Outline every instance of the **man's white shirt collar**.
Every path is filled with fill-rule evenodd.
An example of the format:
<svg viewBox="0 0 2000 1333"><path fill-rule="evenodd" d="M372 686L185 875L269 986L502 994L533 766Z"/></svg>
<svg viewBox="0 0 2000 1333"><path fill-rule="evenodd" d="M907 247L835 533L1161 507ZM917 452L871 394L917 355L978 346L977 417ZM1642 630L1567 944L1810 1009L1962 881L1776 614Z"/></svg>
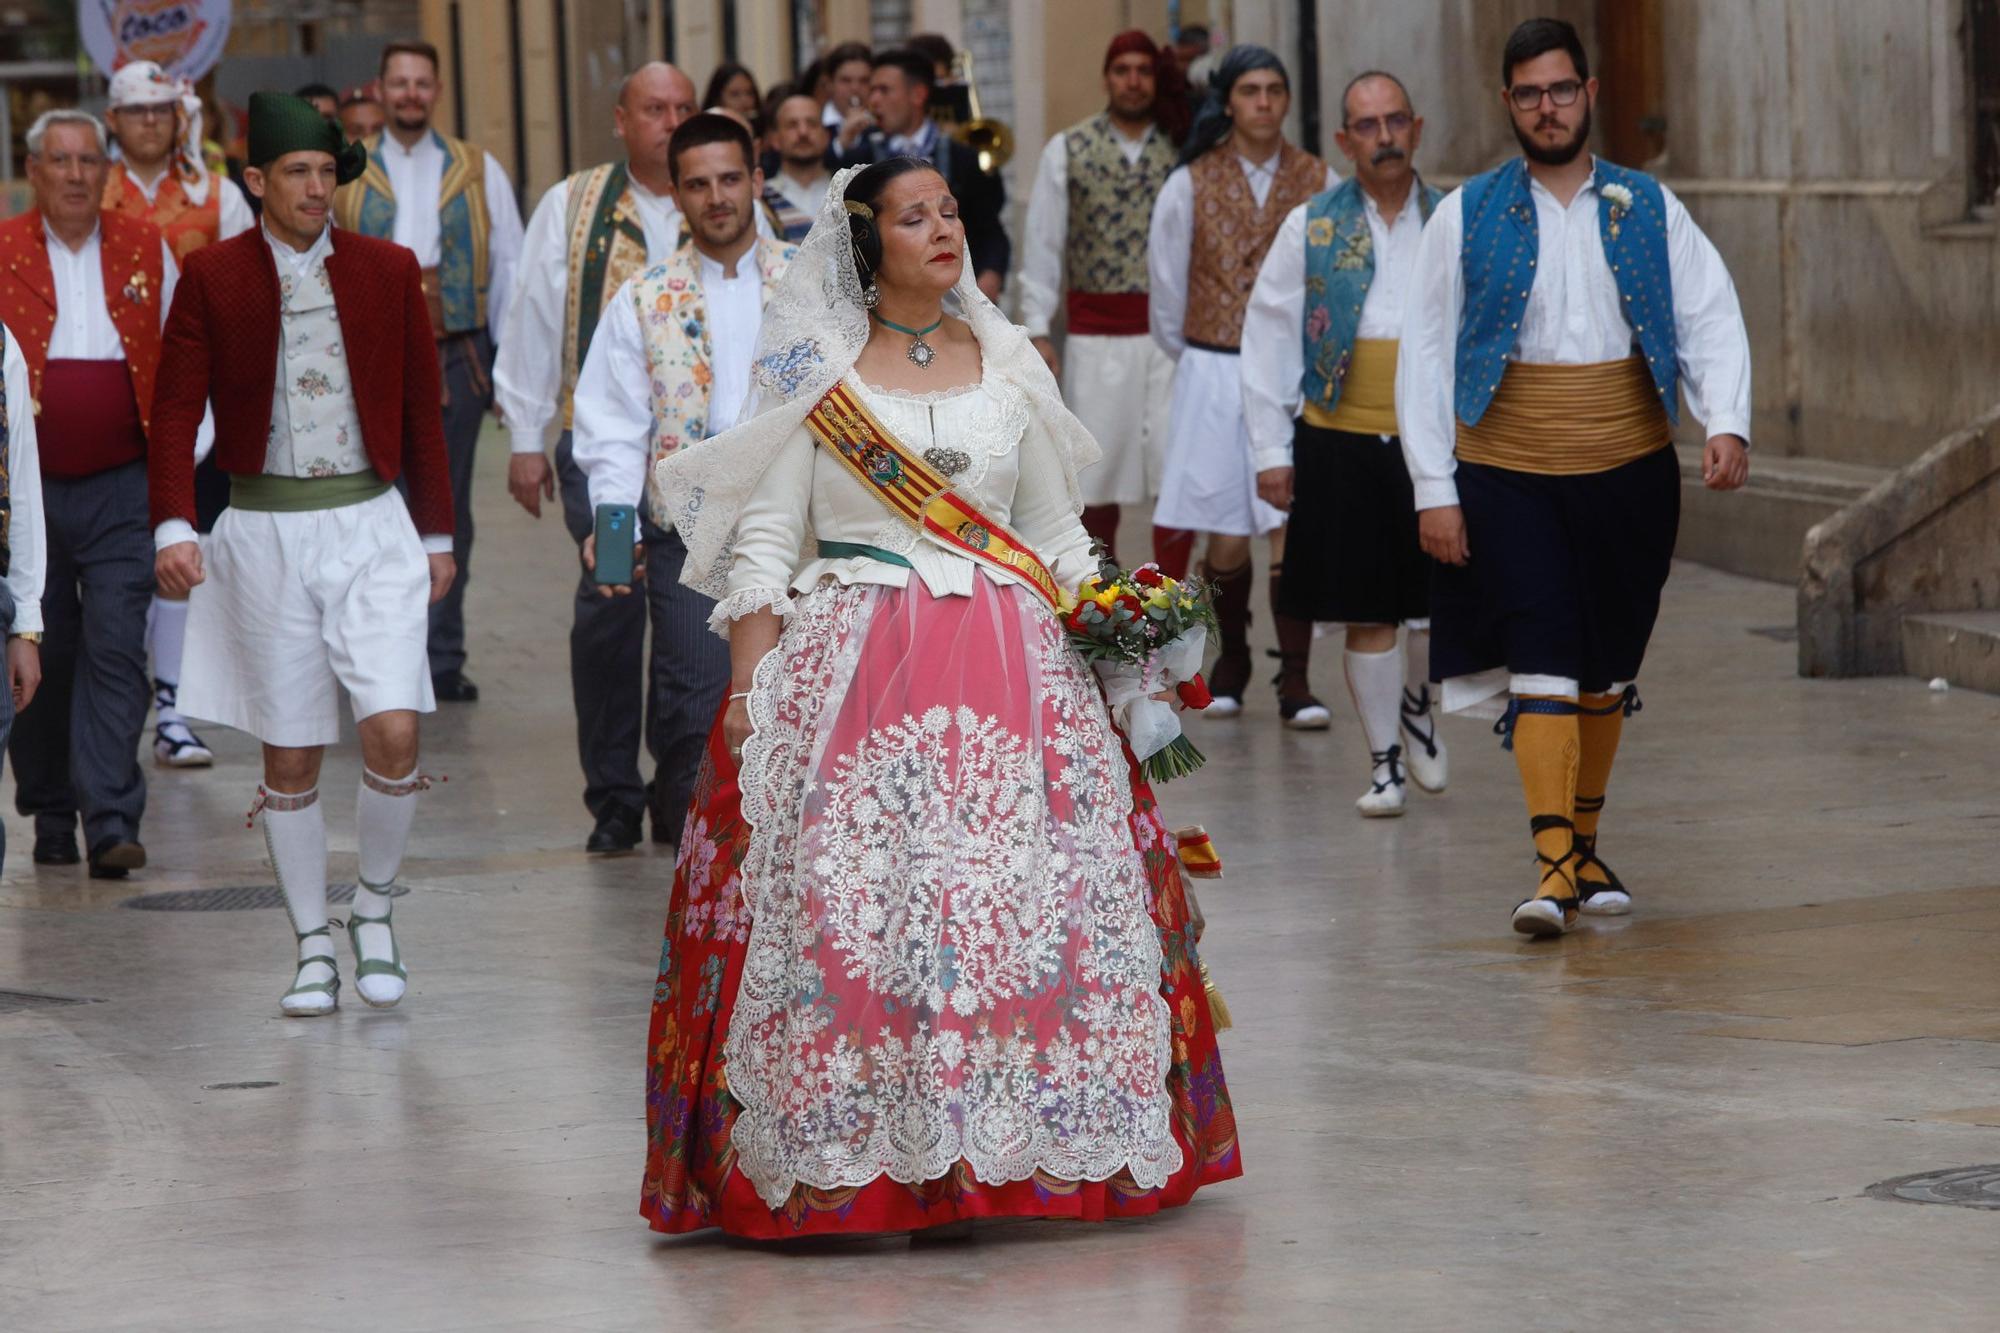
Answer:
<svg viewBox="0 0 2000 1333"><path fill-rule="evenodd" d="M305 272L317 261L330 253L333 247L334 228L329 221L313 244L304 251L295 250L291 245L275 237L267 227L259 227L282 273L287 270L294 276Z"/></svg>

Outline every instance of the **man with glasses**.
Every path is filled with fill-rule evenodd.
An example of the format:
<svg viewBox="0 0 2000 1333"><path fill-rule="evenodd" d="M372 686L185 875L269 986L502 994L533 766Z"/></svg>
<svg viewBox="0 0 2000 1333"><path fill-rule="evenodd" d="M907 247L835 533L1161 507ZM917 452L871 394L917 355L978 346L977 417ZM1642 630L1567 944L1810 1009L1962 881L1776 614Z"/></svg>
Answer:
<svg viewBox="0 0 2000 1333"><path fill-rule="evenodd" d="M14 415L35 415L47 543L42 689L17 721L8 745L17 776L17 809L35 820L34 862L62 866L79 861L75 830L80 813L92 878L121 878L147 863L138 835L147 791L136 753L147 715L146 622L154 585L147 488L147 459L164 313L171 303L178 270L154 224L101 208L111 168L104 126L83 111L57 110L42 113L25 136L35 208L0 224L0 314L29 366L29 401L12 405Z"/></svg>
<svg viewBox="0 0 2000 1333"><path fill-rule="evenodd" d="M154 61L135 61L120 68L110 81L107 120L120 159L110 171L102 208L157 225L177 263L204 246L249 230L255 221L243 193L231 180L210 170L202 157L202 106L187 81L173 79ZM180 768L208 767L214 755L176 710L189 604L155 595L148 624L156 714L154 757L161 766ZM213 433L204 431L198 449L199 528L208 530L226 500L226 483L205 457Z"/></svg>
<svg viewBox="0 0 2000 1333"><path fill-rule="evenodd" d="M1429 589L1432 563L1420 548L1411 485L1398 442L1394 390L1400 331L1423 228L1442 195L1419 178L1412 163L1424 129L1403 85L1391 74L1373 70L1353 78L1342 96L1343 120L1335 139L1356 174L1289 212L1260 269L1243 324L1243 409L1262 499L1290 516L1285 571L1276 611L1297 620L1345 624L1345 675L1371 756L1371 784L1355 804L1364 817L1396 817L1406 810L1405 770L1427 792L1444 790L1447 758L1437 736L1429 685ZM1398 625L1408 625L1407 653L1397 645Z"/></svg>
<svg viewBox="0 0 2000 1333"><path fill-rule="evenodd" d="M1639 708L1635 681L1658 610L1677 532L1681 477L1671 441L1682 395L1708 432L1701 472L1710 489L1735 490L1748 476L1750 350L1738 300L1721 257L1671 193L1648 175L1594 158L1586 149L1598 89L1576 30L1561 20L1534 19L1517 27L1504 48L1502 97L1524 156L1474 178L1439 204L1421 242L1395 392L1424 550L1443 563L1433 587L1432 676L1442 681L1444 708L1501 715L1526 794L1540 882L1513 914L1513 929L1538 940L1564 934L1580 912L1616 916L1630 911L1630 894L1597 855L1598 820L1625 716Z"/></svg>

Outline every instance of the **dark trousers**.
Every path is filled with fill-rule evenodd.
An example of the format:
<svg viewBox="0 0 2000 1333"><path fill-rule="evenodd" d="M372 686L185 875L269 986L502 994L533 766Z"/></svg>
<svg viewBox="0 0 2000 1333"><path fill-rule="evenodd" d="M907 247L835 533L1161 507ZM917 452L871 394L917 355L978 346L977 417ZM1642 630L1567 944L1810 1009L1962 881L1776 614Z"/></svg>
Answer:
<svg viewBox="0 0 2000 1333"><path fill-rule="evenodd" d="M16 721L7 747L16 769L18 812L35 817L38 831L68 832L81 812L87 846L137 837L147 788L136 754L151 700L145 643L146 614L155 589L145 464L133 463L85 479L43 479L43 505L48 547L41 691Z"/></svg>
<svg viewBox="0 0 2000 1333"><path fill-rule="evenodd" d="M0 672L0 769L4 769L4 754L15 716L10 679ZM15 606L11 592L4 581L0 581L0 643L4 643L12 634L15 614ZM6 844L5 822L0 820L0 871L4 871Z"/></svg>
<svg viewBox="0 0 2000 1333"><path fill-rule="evenodd" d="M454 510L453 552L458 574L446 595L429 608L428 664L433 675L462 670L465 663L464 593L469 582L474 530L471 495L477 444L494 399L491 375L495 348L484 329L444 340L437 344L446 398L442 411Z"/></svg>
<svg viewBox="0 0 2000 1333"><path fill-rule="evenodd" d="M631 595L603 597L587 571L581 571L573 606L570 655L579 758L586 782L584 802L595 819L617 806L636 811L650 803L655 825L679 835L708 733L727 689L730 672L728 647L706 624L715 603L679 583L687 551L679 537L641 519L647 578ZM595 528L585 476L573 461L567 432L555 451L566 526L579 545ZM642 782L638 756L641 733L656 766L653 784ZM648 671L645 658L649 618L651 623L651 663Z"/></svg>

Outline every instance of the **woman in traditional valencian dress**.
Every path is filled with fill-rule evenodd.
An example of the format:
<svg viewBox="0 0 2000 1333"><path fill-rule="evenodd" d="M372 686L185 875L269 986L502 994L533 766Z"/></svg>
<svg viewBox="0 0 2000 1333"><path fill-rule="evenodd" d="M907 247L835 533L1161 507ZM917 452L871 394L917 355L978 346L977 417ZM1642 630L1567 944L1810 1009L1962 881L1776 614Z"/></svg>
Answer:
<svg viewBox="0 0 2000 1333"><path fill-rule="evenodd" d="M686 582L720 600L713 624L730 637L734 692L711 738L676 870L650 1034L644 1216L661 1232L709 1228L755 1238L922 1229L989 1217L1128 1218L1186 1202L1199 1186L1241 1174L1235 1132L1174 847L1087 666L1067 644L1051 603L1096 570L1079 512L1076 474L1098 456L1037 353L971 283L955 201L930 163L905 158L843 172L765 315L756 375L760 411L738 428L658 465L655 484L689 550Z"/></svg>

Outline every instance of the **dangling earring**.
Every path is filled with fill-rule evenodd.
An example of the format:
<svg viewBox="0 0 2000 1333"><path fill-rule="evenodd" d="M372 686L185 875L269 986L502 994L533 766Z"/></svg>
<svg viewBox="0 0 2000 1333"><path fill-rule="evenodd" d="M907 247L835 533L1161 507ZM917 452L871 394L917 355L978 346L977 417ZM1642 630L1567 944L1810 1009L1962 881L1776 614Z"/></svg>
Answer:
<svg viewBox="0 0 2000 1333"><path fill-rule="evenodd" d="M873 310L879 305L881 294L878 285L872 280L864 287L862 297L864 306L869 310Z"/></svg>

